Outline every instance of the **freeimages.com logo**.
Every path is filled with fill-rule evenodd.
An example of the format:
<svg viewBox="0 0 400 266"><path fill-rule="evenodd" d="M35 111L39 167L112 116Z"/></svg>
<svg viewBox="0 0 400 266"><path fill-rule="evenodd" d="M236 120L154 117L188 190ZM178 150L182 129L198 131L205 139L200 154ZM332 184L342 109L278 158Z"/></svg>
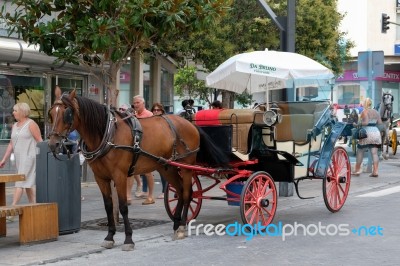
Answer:
<svg viewBox="0 0 400 266"><path fill-rule="evenodd" d="M204 234L207 236L214 236L212 235L222 236L226 235L233 236L245 236L248 241L259 235L265 237L265 236L274 237L280 237L284 242L288 237L297 236L314 236L318 235L323 236L347 236L351 235L362 236L383 236L383 229L380 225L374 226L360 226L351 228L350 224L329 224L325 225L321 223L305 225L300 223L294 222L294 224L283 224L281 221L276 224L271 224L264 226L259 222L253 225L247 224L242 224L235 222L227 225L221 224L216 225L210 224L193 224L197 221L195 219L188 222L188 236Z"/></svg>

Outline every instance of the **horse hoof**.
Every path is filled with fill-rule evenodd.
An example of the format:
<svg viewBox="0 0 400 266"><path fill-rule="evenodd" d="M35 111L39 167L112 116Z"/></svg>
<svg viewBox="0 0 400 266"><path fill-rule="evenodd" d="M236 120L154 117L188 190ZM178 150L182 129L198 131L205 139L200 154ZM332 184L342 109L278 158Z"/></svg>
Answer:
<svg viewBox="0 0 400 266"><path fill-rule="evenodd" d="M122 251L130 251L134 250L135 245L134 243L132 244L123 244L122 247Z"/></svg>
<svg viewBox="0 0 400 266"><path fill-rule="evenodd" d="M185 238L186 237L185 233L186 233L185 227L183 226L179 226L179 227L174 233L174 238L172 239L176 240L180 240Z"/></svg>
<svg viewBox="0 0 400 266"><path fill-rule="evenodd" d="M104 240L101 246L105 248L109 249L113 248L114 244L114 241L108 241Z"/></svg>

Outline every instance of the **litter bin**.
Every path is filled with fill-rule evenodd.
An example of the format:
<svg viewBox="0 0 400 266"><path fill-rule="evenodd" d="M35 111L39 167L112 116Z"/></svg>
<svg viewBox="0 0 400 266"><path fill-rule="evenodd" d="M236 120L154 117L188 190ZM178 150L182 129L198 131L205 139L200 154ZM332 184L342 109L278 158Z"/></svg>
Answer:
<svg viewBox="0 0 400 266"><path fill-rule="evenodd" d="M58 205L58 209L59 231L60 235L78 232L80 230L81 218L81 171L79 158L78 154L68 159L68 156L63 154L57 156L60 160L56 159L48 148L48 141L44 141L37 144L38 151L36 159L36 199L38 203L43 203L56 202Z"/></svg>

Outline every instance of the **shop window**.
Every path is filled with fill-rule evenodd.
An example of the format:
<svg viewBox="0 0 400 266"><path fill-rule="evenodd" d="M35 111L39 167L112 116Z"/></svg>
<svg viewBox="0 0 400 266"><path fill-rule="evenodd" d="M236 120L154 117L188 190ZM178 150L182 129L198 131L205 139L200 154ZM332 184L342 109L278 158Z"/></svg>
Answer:
<svg viewBox="0 0 400 266"><path fill-rule="evenodd" d="M12 126L15 121L13 114L13 107L16 103L23 102L27 103L30 106L31 112L30 118L34 120L38 124L43 136L44 132L44 94L43 79L39 77L20 76L4 75L0 75L0 121L1 119L0 139L10 139Z"/></svg>
<svg viewBox="0 0 400 266"><path fill-rule="evenodd" d="M338 86L338 104L341 105L349 105L356 104L356 105L360 103L360 89L359 85L342 85Z"/></svg>

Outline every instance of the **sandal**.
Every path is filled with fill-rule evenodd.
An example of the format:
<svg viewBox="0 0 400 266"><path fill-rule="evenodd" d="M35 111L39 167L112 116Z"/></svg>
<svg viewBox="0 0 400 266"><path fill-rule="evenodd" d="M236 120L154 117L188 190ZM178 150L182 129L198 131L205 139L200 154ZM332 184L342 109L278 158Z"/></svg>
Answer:
<svg viewBox="0 0 400 266"><path fill-rule="evenodd" d="M378 174L373 174L373 173L369 175L369 177L373 177L377 178L378 176Z"/></svg>
<svg viewBox="0 0 400 266"><path fill-rule="evenodd" d="M154 204L155 203L154 199L146 199L146 200L142 202L142 205L147 205Z"/></svg>
<svg viewBox="0 0 400 266"><path fill-rule="evenodd" d="M156 198L159 199L164 199L164 193L162 193Z"/></svg>
<svg viewBox="0 0 400 266"><path fill-rule="evenodd" d="M358 172L353 172L350 174L354 176L358 176L363 172L360 171Z"/></svg>

